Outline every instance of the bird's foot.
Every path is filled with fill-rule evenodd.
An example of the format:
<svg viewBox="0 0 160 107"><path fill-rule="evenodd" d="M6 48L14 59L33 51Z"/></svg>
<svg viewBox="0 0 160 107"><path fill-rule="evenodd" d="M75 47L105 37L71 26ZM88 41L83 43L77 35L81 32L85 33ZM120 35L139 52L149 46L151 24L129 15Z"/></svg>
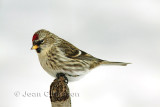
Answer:
<svg viewBox="0 0 160 107"><path fill-rule="evenodd" d="M65 78L64 79L64 81L67 85L68 83L68 79L65 75L64 73L57 73L56 76L58 79L61 77Z"/></svg>

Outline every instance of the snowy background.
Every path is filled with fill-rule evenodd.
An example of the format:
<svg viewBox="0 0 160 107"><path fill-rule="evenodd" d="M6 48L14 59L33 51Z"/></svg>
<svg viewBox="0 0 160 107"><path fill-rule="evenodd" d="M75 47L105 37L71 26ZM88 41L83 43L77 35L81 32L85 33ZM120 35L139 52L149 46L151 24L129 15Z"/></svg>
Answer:
<svg viewBox="0 0 160 107"><path fill-rule="evenodd" d="M160 0L80 0L0 0L0 85L1 83L0 92L0 107L51 107L50 100L47 94L50 85L53 80L53 78L44 71L40 65L38 59L36 52L30 50L32 44L31 40L34 33L35 32L40 29L46 29L65 39L81 49L91 54L96 57L112 61L118 61L131 62L132 64L126 67L106 66L98 67L83 78L80 81L69 83L71 93L78 93L79 95L72 96L72 106L75 107L141 107L160 107L160 26ZM25 91L26 92L33 95L24 96Z"/></svg>

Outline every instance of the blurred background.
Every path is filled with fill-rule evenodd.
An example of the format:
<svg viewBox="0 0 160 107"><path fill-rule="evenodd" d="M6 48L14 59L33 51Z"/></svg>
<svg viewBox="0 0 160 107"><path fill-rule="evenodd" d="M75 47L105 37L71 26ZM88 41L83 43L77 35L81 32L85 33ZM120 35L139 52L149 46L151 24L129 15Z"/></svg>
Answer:
<svg viewBox="0 0 160 107"><path fill-rule="evenodd" d="M79 48L91 54L96 57L112 61L118 61L129 62L133 63L126 67L114 66L102 66L95 69L79 81L69 83L70 90L72 95L72 107L85 107L90 106L95 107L99 106L108 107L160 107L160 47L160 0L77 0L0 0L0 85L1 83L0 92L0 107L31 107L35 106L42 107L51 107L50 101L48 93L50 85L54 78L47 74L40 65L36 52L30 50L32 43L32 37L35 32L40 29L46 29L54 33L64 39L70 42Z"/></svg>

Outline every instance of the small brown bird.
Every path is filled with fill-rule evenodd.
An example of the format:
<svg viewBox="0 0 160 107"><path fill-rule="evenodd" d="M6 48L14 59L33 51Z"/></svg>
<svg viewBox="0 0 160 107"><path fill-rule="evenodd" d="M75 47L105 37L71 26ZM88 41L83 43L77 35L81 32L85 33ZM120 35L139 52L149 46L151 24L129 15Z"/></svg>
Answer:
<svg viewBox="0 0 160 107"><path fill-rule="evenodd" d="M70 81L78 80L80 78L86 74L92 69L100 65L104 65L102 64L109 65L116 65L125 66L130 63L118 62L112 62L100 59L93 56L79 49L70 43L50 32L46 30L43 29L38 31L33 35L32 42L33 44L32 49L35 49L37 52L39 59L40 63L44 70L50 74L50 75L56 77L58 73L59 74L63 73L68 79Z"/></svg>

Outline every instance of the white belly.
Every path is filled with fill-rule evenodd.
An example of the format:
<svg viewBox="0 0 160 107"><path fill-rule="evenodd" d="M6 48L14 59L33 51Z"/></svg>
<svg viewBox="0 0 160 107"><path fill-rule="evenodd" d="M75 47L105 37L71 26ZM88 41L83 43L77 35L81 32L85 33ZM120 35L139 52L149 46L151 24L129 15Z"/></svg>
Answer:
<svg viewBox="0 0 160 107"><path fill-rule="evenodd" d="M37 55L39 56L39 60L42 67L47 73L54 77L56 77L57 73L62 73L66 74L66 78L67 77L69 81L76 81L82 78L83 77L85 77L83 76L89 72L89 70L87 71L74 71L76 72L65 71L58 67L59 66L53 65L52 66L48 63L50 63L48 60L47 56L45 55L46 56L42 56L41 54Z"/></svg>

